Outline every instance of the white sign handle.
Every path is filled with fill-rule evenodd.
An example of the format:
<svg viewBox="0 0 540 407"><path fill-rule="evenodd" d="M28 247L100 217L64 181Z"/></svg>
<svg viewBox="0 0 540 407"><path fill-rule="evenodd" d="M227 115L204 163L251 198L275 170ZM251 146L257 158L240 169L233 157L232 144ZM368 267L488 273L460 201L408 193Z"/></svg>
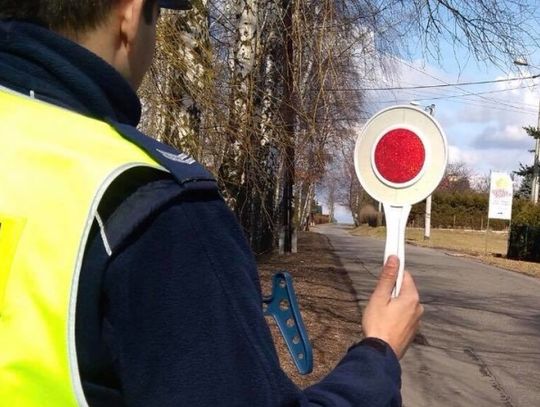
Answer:
<svg viewBox="0 0 540 407"><path fill-rule="evenodd" d="M392 297L395 298L399 295L403 279L405 260L405 252L404 248L405 244L405 231L409 214L411 209L411 205L396 206L385 203L383 203L386 222L386 243L384 257L384 264L390 255L396 255L399 259L399 264L398 275L395 287L392 293Z"/></svg>

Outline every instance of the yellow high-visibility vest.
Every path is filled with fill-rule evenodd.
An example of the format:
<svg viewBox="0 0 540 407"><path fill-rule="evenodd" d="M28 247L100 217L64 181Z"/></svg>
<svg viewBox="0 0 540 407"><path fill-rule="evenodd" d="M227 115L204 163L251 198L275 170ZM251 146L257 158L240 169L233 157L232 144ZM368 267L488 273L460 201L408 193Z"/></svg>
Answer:
<svg viewBox="0 0 540 407"><path fill-rule="evenodd" d="M84 249L98 205L106 189L116 177L128 169L139 166L161 167L141 149L127 141L108 124L20 95L0 90L0 406L63 406L86 405L78 370L75 343L75 316L78 282Z"/></svg>

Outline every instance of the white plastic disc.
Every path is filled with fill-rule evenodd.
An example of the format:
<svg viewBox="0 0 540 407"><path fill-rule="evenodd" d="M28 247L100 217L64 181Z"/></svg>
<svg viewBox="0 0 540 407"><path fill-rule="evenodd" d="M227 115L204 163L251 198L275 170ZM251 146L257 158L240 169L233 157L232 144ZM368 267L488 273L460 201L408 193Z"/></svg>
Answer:
<svg viewBox="0 0 540 407"><path fill-rule="evenodd" d="M432 116L413 106L405 105L387 108L374 115L363 128L356 142L354 158L355 169L360 182L368 194L378 201L397 206L416 203L429 196L438 185L444 175L448 157L448 149L446 137L441 127Z"/></svg>

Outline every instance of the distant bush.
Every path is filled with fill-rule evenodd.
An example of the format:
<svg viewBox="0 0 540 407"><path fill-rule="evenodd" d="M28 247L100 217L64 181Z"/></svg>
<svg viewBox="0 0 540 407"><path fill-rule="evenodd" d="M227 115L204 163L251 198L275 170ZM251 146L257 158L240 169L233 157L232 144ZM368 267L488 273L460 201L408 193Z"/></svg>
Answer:
<svg viewBox="0 0 540 407"><path fill-rule="evenodd" d="M534 204L527 199L519 199L514 201L513 209L515 213L513 217L509 240L507 257L513 259L540 262L540 206Z"/></svg>
<svg viewBox="0 0 540 407"><path fill-rule="evenodd" d="M511 222L515 225L540 226L540 206L534 204L530 201L525 199L518 199L514 201L513 209L515 213Z"/></svg>
<svg viewBox="0 0 540 407"><path fill-rule="evenodd" d="M359 220L360 224L364 224L366 223L373 227L379 226L378 221L378 212L373 205L364 205L360 211L359 216Z"/></svg>
<svg viewBox="0 0 540 407"><path fill-rule="evenodd" d="M432 197L431 227L436 228L444 228L485 229L487 225L489 198L487 193L481 193L473 191L436 191ZM509 240L507 257L509 258L540 262L540 205L535 205L527 199L514 198L512 209L512 223ZM412 207L409 222L409 226L424 227L425 213L425 200ZM497 230L507 229L509 221L490 219L490 229Z"/></svg>
<svg viewBox="0 0 540 407"><path fill-rule="evenodd" d="M436 191L432 197L431 227L436 228L450 228L483 230L487 227L488 207L488 194L474 191ZM527 225L531 227L536 226L540 227L540 205L534 205L528 199L517 198L513 199L512 215L512 225ZM425 200L412 206L408 225L414 227L424 227L425 219ZM371 205L365 205L361 212L361 223L377 224L377 210ZM509 222L505 220L489 219L490 229L495 230L503 230L509 227Z"/></svg>
<svg viewBox="0 0 540 407"><path fill-rule="evenodd" d="M477 229L475 230L485 229L487 225L488 207L488 194L471 191L438 191L433 194L432 201L431 226L435 228L448 228ZM409 222L411 226L423 227L425 219L425 200L413 206ZM508 222L503 220L492 220L490 222L490 228L496 230L501 230L507 227Z"/></svg>

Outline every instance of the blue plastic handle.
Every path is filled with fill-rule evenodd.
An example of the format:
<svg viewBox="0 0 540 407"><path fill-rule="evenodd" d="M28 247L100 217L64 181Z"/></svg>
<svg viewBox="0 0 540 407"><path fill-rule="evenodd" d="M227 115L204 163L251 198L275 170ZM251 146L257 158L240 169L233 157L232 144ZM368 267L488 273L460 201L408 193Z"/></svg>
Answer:
<svg viewBox="0 0 540 407"><path fill-rule="evenodd" d="M265 315L273 317L276 322L288 348L290 354L300 374L304 375L311 373L313 366L313 357L312 348L304 325L295 294L291 275L286 271L277 273L273 277L273 284L272 295L263 299L263 310Z"/></svg>

